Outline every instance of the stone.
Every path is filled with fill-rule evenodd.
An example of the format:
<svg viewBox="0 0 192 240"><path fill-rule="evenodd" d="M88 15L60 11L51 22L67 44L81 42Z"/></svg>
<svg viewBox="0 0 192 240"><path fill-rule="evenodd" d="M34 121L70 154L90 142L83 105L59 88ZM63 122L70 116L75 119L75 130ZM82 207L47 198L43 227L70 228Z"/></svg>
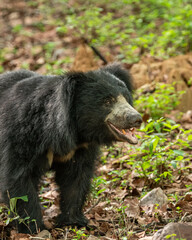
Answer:
<svg viewBox="0 0 192 240"><path fill-rule="evenodd" d="M159 187L157 188L156 188L151 191L143 197L140 201L140 205L142 206L149 205L153 205L151 204L155 205L158 204L160 207L167 203L168 200L166 195L164 194L163 190Z"/></svg>
<svg viewBox="0 0 192 240"><path fill-rule="evenodd" d="M44 230L42 231L36 235L35 240L43 240L41 239L49 240L53 240L53 239L50 232L48 230Z"/></svg>
<svg viewBox="0 0 192 240"><path fill-rule="evenodd" d="M192 238L192 226L191 224L181 223L169 223L162 229L156 232L152 239L153 240L162 240L167 239L166 236L172 236L168 239L174 240L179 239L191 240Z"/></svg>

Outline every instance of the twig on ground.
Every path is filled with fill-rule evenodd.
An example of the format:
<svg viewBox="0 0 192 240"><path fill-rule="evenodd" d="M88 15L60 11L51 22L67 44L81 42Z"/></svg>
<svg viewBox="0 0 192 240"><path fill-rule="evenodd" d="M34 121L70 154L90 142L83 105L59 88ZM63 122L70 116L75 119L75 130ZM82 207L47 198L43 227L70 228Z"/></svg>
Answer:
<svg viewBox="0 0 192 240"><path fill-rule="evenodd" d="M101 200L103 198L99 198L95 204L85 211L85 214L89 213L97 204L98 206L98 204Z"/></svg>

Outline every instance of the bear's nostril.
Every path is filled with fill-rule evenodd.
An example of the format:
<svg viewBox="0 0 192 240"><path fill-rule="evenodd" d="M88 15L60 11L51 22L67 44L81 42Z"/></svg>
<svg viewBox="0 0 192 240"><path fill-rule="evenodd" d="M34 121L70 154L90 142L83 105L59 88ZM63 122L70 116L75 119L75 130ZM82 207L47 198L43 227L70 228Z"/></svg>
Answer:
<svg viewBox="0 0 192 240"><path fill-rule="evenodd" d="M140 114L132 114L134 115L130 115L128 118L130 124L134 127L140 127L140 126L142 122L142 118Z"/></svg>
<svg viewBox="0 0 192 240"><path fill-rule="evenodd" d="M137 120L135 122L139 124L141 124L143 120L142 119L141 115L139 115Z"/></svg>
<svg viewBox="0 0 192 240"><path fill-rule="evenodd" d="M140 126L142 122L142 119L139 119L135 121L135 124L138 126Z"/></svg>

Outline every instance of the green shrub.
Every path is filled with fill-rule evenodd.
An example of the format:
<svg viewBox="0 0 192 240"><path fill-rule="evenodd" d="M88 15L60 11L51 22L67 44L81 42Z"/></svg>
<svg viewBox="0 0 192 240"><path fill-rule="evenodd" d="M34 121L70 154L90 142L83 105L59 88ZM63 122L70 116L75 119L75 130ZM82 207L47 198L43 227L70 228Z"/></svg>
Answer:
<svg viewBox="0 0 192 240"><path fill-rule="evenodd" d="M149 114L152 119L156 119L156 120L162 117L167 113L176 108L176 106L180 103L180 99L184 91L176 91L173 85L168 84L156 83L155 92L151 93L142 94L142 89L138 89L135 94L136 99L135 102L135 107L136 105L138 111L143 114L145 113Z"/></svg>
<svg viewBox="0 0 192 240"><path fill-rule="evenodd" d="M147 125L141 129L145 134L142 138L141 146L137 148L137 153L130 155L130 158L127 162L128 164L133 166L133 167L141 177L153 179L157 182L167 179L171 180L173 177L172 173L174 169L180 170L187 169L187 165L184 163L189 161L191 156L187 155L183 149L187 148L192 149L190 142L192 138L192 130L185 130L179 125L170 120L160 119L156 121L150 119ZM180 133L179 139L176 137L179 131ZM168 140L168 138L172 138L172 141Z"/></svg>
<svg viewBox="0 0 192 240"><path fill-rule="evenodd" d="M192 44L192 6L190 0L132 0L118 0L114 2L113 0L104 1L88 0L75 2L71 5L65 0L53 0L51 4L46 2L41 6L41 10L45 15L46 19L48 14L53 16L52 24L53 21L59 34L71 33L76 37L88 39L92 44L102 46L106 45L115 46L119 45L119 53L118 57L125 62L131 62L138 61L142 53L148 53L165 58L190 51Z"/></svg>

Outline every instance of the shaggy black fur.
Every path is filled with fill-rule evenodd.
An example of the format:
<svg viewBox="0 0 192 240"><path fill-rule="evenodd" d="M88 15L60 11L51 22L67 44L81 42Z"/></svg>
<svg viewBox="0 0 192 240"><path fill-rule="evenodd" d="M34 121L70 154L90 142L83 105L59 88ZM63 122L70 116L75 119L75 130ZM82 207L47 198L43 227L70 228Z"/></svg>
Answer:
<svg viewBox="0 0 192 240"><path fill-rule="evenodd" d="M86 226L87 221L82 212L82 208L89 190L91 180L94 170L94 162L98 155L100 144L110 144L118 139L110 130L106 123L106 117L112 110L117 97L121 94L132 105L132 100L131 93L132 89L129 74L117 64L96 71L92 71L87 73L68 73L61 76L42 76L30 71L21 70L7 73L0 75L0 188L4 201L9 205L9 198L28 196L28 203L18 199L17 206L17 212L23 218L30 215L30 219L35 219L39 230L44 228L38 197L38 185L41 177L50 167L56 171L56 175L55 179L60 189L60 203L61 213L57 219L57 226L68 225ZM36 225L32 220L28 228L23 224L18 224L19 232L37 232ZM134 114L136 122L131 125L139 125L141 121L140 115L135 110ZM48 161L48 153L50 149L57 158ZM62 160L58 160L58 156L64 156ZM127 122L125 115L122 121ZM133 127L128 124L127 127Z"/></svg>

